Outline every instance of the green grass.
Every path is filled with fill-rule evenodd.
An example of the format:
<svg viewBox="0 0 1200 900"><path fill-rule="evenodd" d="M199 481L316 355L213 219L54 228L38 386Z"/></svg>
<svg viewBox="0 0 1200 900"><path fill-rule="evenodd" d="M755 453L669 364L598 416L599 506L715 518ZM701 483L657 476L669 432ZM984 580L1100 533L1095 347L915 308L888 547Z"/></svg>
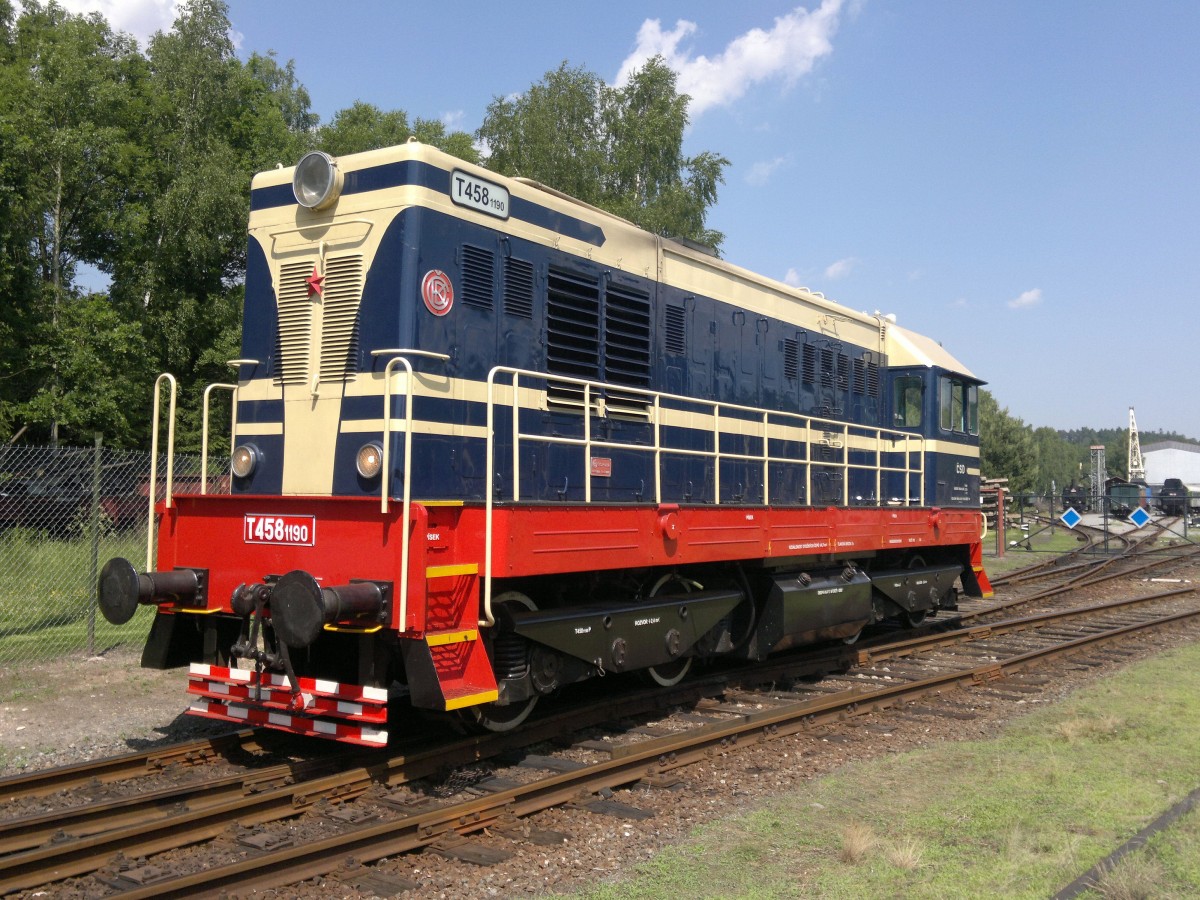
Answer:
<svg viewBox="0 0 1200 900"><path fill-rule="evenodd" d="M1179 898L1200 896L1200 815L1200 810L1194 809L1168 828L1152 836L1143 848L1122 858L1113 869L1102 876L1097 889L1087 891L1080 896L1084 900L1146 900L1150 898Z"/></svg>
<svg viewBox="0 0 1200 900"><path fill-rule="evenodd" d="M23 529L12 529L0 536L0 664L48 659L87 646L89 621L93 616L95 598L92 583L92 543L88 538L56 539ZM145 638L153 611L145 608L127 626L112 626L95 610L95 646L97 650ZM140 568L145 558L145 534L134 532L103 535L97 544L96 569L115 556L125 556Z"/></svg>
<svg viewBox="0 0 1200 900"><path fill-rule="evenodd" d="M996 554L996 537L993 531L983 538L983 563L989 575L996 576L1044 561L1048 556L1057 555L1074 549L1080 545L1079 535L1060 524L1054 527L1053 532L1039 524L1031 524L1029 543L1031 549L1021 546L1006 546L1004 556L999 558ZM1009 541L1023 541L1026 533L1014 528L1009 528L1006 536Z"/></svg>
<svg viewBox="0 0 1200 900"><path fill-rule="evenodd" d="M1066 701L1016 720L996 740L943 745L847 766L836 775L811 782L760 810L704 826L683 844L662 852L627 881L602 886L583 895L596 899L673 897L768 898L980 897L1047 898L1079 876L1200 784L1200 646L1190 646L1113 676ZM1186 825L1160 836L1141 860L1154 862L1153 892L1128 896L1200 897L1200 826L1194 813Z"/></svg>

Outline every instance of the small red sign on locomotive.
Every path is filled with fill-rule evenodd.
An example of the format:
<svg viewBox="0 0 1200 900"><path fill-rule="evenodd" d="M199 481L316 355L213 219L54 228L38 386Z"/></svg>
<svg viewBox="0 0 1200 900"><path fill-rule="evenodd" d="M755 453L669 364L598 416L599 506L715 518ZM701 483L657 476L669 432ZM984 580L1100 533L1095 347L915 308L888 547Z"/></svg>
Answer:
<svg viewBox="0 0 1200 900"><path fill-rule="evenodd" d="M315 516L255 514L245 514L244 519L244 543L315 546Z"/></svg>
<svg viewBox="0 0 1200 900"><path fill-rule="evenodd" d="M444 271L437 269L428 271L422 281L421 290L423 300L429 312L436 316L445 316L450 310L454 301L454 293L452 283Z"/></svg>
<svg viewBox="0 0 1200 900"><path fill-rule="evenodd" d="M612 473L612 459L605 457L591 457L590 464L590 469L592 477L611 477Z"/></svg>

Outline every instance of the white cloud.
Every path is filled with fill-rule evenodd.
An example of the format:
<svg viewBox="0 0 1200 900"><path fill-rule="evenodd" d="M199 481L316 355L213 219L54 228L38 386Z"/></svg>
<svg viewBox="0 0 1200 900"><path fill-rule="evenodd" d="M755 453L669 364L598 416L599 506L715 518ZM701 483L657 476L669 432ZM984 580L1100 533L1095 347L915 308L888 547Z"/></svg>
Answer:
<svg viewBox="0 0 1200 900"><path fill-rule="evenodd" d="M849 257L837 261L828 266L824 272L825 279L836 280L844 277L850 274L851 270L857 261L854 257Z"/></svg>
<svg viewBox="0 0 1200 900"><path fill-rule="evenodd" d="M448 111L442 114L441 121L448 132L458 130L462 130L465 114L464 110L458 110Z"/></svg>
<svg viewBox="0 0 1200 900"><path fill-rule="evenodd" d="M144 49L150 38L157 31L169 31L179 13L179 0L59 0L59 4L69 12L75 14L100 13L115 31L122 31L133 35Z"/></svg>
<svg viewBox="0 0 1200 900"><path fill-rule="evenodd" d="M745 178L746 182L753 186L763 186L769 181L774 172L789 161L786 157L780 156L772 160L756 162L750 168Z"/></svg>
<svg viewBox="0 0 1200 900"><path fill-rule="evenodd" d="M801 287L802 285L801 277L798 271L794 268L789 268L783 278L785 283L794 287Z"/></svg>
<svg viewBox="0 0 1200 900"><path fill-rule="evenodd" d="M697 23L679 19L673 30L664 31L659 19L646 19L639 30L636 47L621 65L616 81L618 85L625 83L634 71L655 55L661 55L669 67L678 74L678 90L693 97L688 111L694 117L716 105L727 105L744 95L750 87L760 82L777 79L789 87L810 71L818 60L832 52L831 40L836 31L843 0L824 0L813 12L801 7L775 20L771 31L755 28L732 40L720 54L712 58L703 55L693 56L691 50L680 45L697 31Z"/></svg>
<svg viewBox="0 0 1200 900"><path fill-rule="evenodd" d="M1042 292L1040 288L1037 288L1025 291L1018 296L1007 303L1008 307L1012 309L1022 309L1031 307L1040 304L1042 300Z"/></svg>

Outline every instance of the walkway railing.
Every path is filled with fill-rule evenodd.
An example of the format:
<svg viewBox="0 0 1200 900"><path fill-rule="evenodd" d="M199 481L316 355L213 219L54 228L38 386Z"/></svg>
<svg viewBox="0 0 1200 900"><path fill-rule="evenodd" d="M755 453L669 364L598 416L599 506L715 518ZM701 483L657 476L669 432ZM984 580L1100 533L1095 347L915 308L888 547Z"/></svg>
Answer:
<svg viewBox="0 0 1200 900"><path fill-rule="evenodd" d="M811 416L701 399L507 367L496 367L489 373L487 385L487 453L483 625L495 624L491 611L493 539L493 513L497 492L497 411L503 407L510 417L511 490L504 499L513 503L521 500L520 454L522 447L539 444L582 447L583 503L592 503L594 478L591 462L595 451L639 452L653 455L654 503L663 503L664 457L695 457L713 461L713 505L722 505L721 466L724 461L745 462L760 469L762 497L749 505L765 506L771 503L771 465L804 466L804 501L794 505L812 505L814 474L833 472L841 475L840 505L850 505L851 473L873 473L873 505L924 505L925 440L920 435ZM521 430L522 410L547 411L552 387L583 398L577 403L582 433L577 436ZM650 425L651 441L644 443L595 436L592 421L599 419ZM760 442L760 453L733 452L722 449L722 438L730 434ZM804 458L770 453L772 441L804 445ZM904 490L886 499L884 478L891 473L903 477ZM665 427L693 438L691 447L665 439ZM620 412L605 409L605 391L620 391ZM630 400L638 397L645 404L646 418L630 415ZM831 460L814 460L814 449L824 447L835 451ZM902 465L884 465L885 455L902 455ZM711 447L695 448L700 434L711 437ZM866 454L870 462L854 461L854 454Z"/></svg>

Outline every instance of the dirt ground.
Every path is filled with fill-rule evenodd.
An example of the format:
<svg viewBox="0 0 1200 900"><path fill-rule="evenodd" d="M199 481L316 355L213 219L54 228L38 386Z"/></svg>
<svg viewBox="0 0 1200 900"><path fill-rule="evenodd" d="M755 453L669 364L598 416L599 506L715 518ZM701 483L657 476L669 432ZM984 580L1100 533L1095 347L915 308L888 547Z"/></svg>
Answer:
<svg viewBox="0 0 1200 900"><path fill-rule="evenodd" d="M99 657L72 656L46 663L0 668L0 774L9 774L139 750L201 734L229 731L230 725L183 714L188 705L186 670L152 670L139 668L140 648L121 648Z"/></svg>

